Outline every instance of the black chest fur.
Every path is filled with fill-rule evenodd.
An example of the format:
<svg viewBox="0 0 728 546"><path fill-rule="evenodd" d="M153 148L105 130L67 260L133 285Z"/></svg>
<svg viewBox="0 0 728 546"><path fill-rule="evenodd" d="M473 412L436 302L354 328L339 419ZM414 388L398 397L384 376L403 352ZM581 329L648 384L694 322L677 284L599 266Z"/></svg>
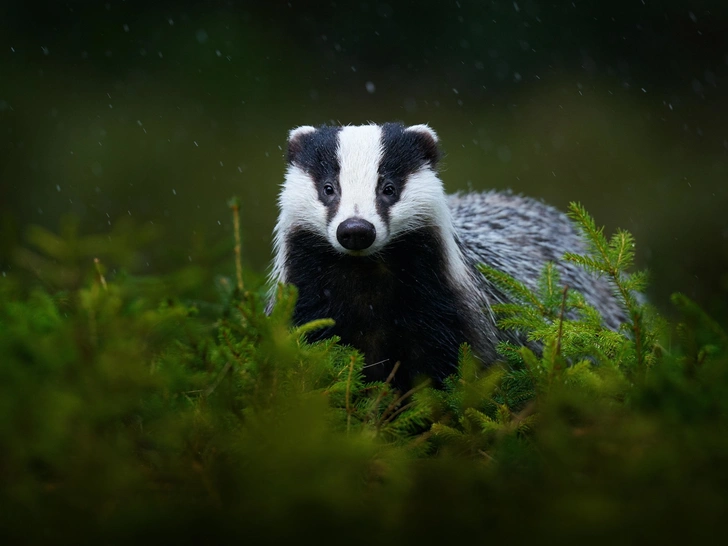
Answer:
<svg viewBox="0 0 728 546"><path fill-rule="evenodd" d="M365 377L369 380L385 380L396 361L402 362L393 384L401 389L409 388L417 376L432 377L436 384L455 371L459 345L467 340L468 319L446 276L442 245L436 232L431 229L421 229L399 238L376 256L358 257L339 254L320 237L304 230L289 235L287 263L288 280L299 289L299 297L293 319L298 325L317 318L334 318L336 326L311 334L311 340L338 335L343 343L354 346L364 354L366 360Z"/></svg>

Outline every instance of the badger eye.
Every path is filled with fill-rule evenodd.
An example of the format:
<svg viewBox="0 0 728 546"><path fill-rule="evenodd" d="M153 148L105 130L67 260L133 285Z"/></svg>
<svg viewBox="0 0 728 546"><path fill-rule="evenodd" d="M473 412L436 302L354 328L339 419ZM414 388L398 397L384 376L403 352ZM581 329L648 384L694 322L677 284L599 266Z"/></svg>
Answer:
<svg viewBox="0 0 728 546"><path fill-rule="evenodd" d="M334 194L335 190L332 184L328 183L323 186L323 190L325 195L330 196Z"/></svg>
<svg viewBox="0 0 728 546"><path fill-rule="evenodd" d="M382 190L382 194L386 196L391 196L395 195L395 190L396 192L394 185L390 183L389 183L384 186Z"/></svg>

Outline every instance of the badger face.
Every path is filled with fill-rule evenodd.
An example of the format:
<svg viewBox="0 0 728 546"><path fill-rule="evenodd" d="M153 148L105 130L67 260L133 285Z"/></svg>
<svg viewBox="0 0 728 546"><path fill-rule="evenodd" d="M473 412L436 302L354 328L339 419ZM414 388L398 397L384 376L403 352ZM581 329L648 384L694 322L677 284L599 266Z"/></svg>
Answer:
<svg viewBox="0 0 728 546"><path fill-rule="evenodd" d="M436 135L426 124L409 127L392 123L383 125L335 127L300 127L290 132L288 143L288 169L279 200L280 214L276 230L276 243L279 252L283 250L285 233L303 228L319 235L338 253L364 257L379 252L397 236L418 227L438 223L444 196L442 184L435 172L439 154Z"/></svg>

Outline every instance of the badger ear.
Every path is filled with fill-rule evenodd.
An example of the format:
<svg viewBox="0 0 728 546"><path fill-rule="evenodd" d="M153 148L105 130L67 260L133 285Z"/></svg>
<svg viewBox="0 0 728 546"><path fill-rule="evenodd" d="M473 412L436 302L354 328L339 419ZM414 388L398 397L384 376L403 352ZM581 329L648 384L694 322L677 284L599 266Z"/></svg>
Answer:
<svg viewBox="0 0 728 546"><path fill-rule="evenodd" d="M438 162L440 158L440 152L438 144L438 137L435 131L425 124L418 124L406 128L405 130L415 134L427 161L434 167Z"/></svg>
<svg viewBox="0 0 728 546"><path fill-rule="evenodd" d="M411 131L419 133L430 138L437 144L439 139L435 131L426 124L417 124L419 125L414 125L406 128L406 131Z"/></svg>
<svg viewBox="0 0 728 546"><path fill-rule="evenodd" d="M289 143L295 140L302 135L316 131L315 127L311 126L304 125L293 129L289 132L288 139Z"/></svg>
<svg viewBox="0 0 728 546"><path fill-rule="evenodd" d="M306 136L316 131L315 127L309 126L301 126L290 130L288 137L288 144L287 159L289 163L293 163L301 151L306 141Z"/></svg>

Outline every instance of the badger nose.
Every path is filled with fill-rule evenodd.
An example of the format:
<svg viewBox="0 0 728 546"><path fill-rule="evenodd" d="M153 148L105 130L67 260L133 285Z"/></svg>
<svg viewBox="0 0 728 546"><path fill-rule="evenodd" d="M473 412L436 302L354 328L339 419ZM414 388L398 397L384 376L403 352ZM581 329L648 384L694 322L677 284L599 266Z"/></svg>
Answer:
<svg viewBox="0 0 728 546"><path fill-rule="evenodd" d="M376 230L374 225L364 219L358 218L349 218L340 223L337 229L336 235L339 242L343 247L349 250L364 250L370 247L376 239Z"/></svg>

